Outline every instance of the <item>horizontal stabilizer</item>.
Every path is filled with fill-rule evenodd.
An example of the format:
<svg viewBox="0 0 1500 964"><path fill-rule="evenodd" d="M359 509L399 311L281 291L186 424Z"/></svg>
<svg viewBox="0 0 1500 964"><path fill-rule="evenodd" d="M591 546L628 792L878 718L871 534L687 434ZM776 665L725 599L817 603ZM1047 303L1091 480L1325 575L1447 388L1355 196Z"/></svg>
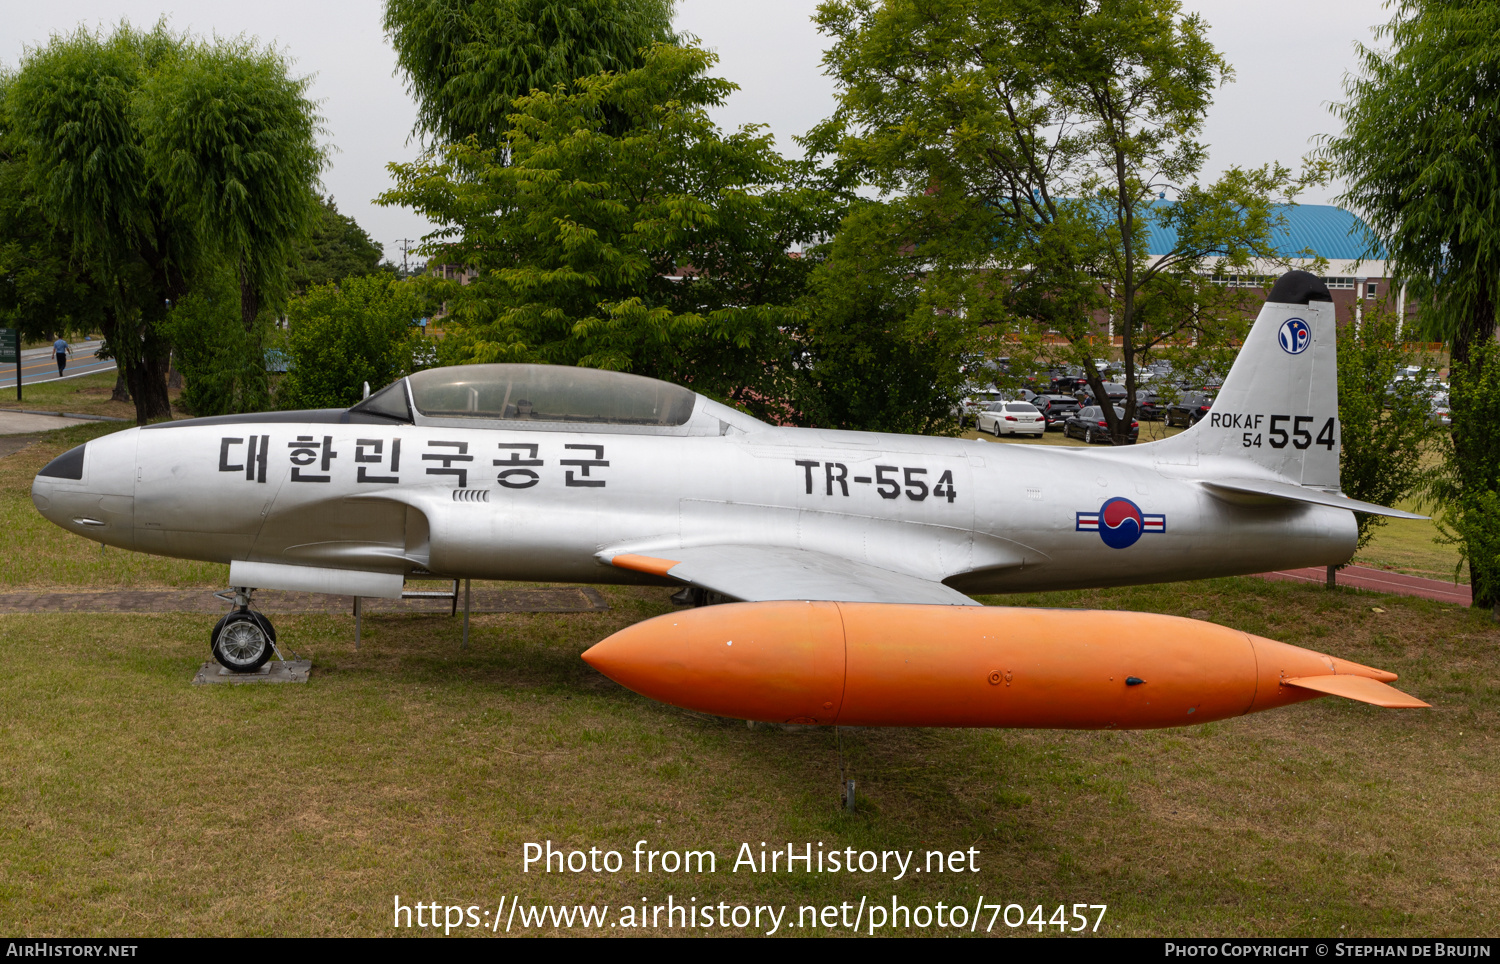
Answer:
<svg viewBox="0 0 1500 964"><path fill-rule="evenodd" d="M1287 685L1364 702L1387 708L1427 708L1431 706L1381 681L1362 676L1340 675L1329 675L1288 679L1282 681Z"/></svg>
<svg viewBox="0 0 1500 964"><path fill-rule="evenodd" d="M1199 482L1213 493L1232 497L1245 495L1266 497L1278 500L1314 504L1400 519L1424 520L1428 517L1400 510L1368 503L1296 484L1254 479L1213 479Z"/></svg>

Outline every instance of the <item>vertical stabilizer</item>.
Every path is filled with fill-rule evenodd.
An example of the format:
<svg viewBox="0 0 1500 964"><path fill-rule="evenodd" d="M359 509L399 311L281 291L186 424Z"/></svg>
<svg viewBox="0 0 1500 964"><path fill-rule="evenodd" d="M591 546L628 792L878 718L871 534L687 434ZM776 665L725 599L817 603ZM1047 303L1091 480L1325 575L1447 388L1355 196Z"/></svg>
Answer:
<svg viewBox="0 0 1500 964"><path fill-rule="evenodd" d="M1335 311L1330 294L1321 279L1304 271L1291 271L1273 286L1208 415L1189 431L1151 446L1159 463L1196 464L1219 473L1233 470L1234 461L1254 463L1262 472L1245 465L1246 474L1264 478L1266 469L1285 481L1323 489L1339 489L1340 427L1338 421L1338 401Z"/></svg>

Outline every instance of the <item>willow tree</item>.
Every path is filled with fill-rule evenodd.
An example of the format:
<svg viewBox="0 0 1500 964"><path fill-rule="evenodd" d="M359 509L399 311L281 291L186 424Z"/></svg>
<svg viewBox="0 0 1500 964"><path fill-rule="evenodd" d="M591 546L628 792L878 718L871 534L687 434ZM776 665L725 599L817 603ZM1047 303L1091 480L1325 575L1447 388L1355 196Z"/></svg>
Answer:
<svg viewBox="0 0 1500 964"><path fill-rule="evenodd" d="M238 280L242 326L250 332L262 308L286 295L298 241L308 235L320 214L320 199L313 190L326 157L316 142L321 130L317 113L307 94L309 79L292 77L289 64L278 52L238 39L188 45L167 69L155 71L136 97L145 152L153 176L161 180L168 201L193 220L193 227L232 265Z"/></svg>
<svg viewBox="0 0 1500 964"><path fill-rule="evenodd" d="M675 0L386 0L384 26L396 50L399 68L418 107L417 130L438 142L458 143L472 136L484 147L494 147L508 126L506 119L515 99L536 90L544 91L599 72L623 72L642 66L642 51L654 43L674 41L670 21Z"/></svg>
<svg viewBox="0 0 1500 964"><path fill-rule="evenodd" d="M1327 153L1348 187L1341 201L1362 215L1373 231L1372 256L1383 244L1394 283L1407 286L1409 295L1421 305L1421 326L1451 347L1452 443L1446 484L1438 499L1450 530L1461 534L1493 531L1483 523L1500 492L1500 457L1496 451L1493 412L1475 386L1493 385L1497 376L1487 368L1500 362L1493 348L1500 302L1500 59L1500 6L1486 0L1401 0L1392 21L1376 33L1388 47L1361 49L1361 72L1346 83L1347 101L1336 108L1346 129L1327 144ZM1469 564L1475 606L1500 607L1500 558L1494 538L1476 535L1460 540Z"/></svg>
<svg viewBox="0 0 1500 964"><path fill-rule="evenodd" d="M81 29L27 52L7 88L4 104L8 129L27 166L26 183L44 217L71 243L70 257L96 288L106 342L127 380L140 423L171 416L166 380L172 346L166 321L169 309L190 293L198 279L218 276L228 264L240 278L241 316L249 323L265 304L283 293L292 241L307 231L316 212L315 180L325 158L315 142L316 115L305 95L306 81L290 79L284 59L242 41L199 43L159 25L147 32L123 24L107 35ZM226 362L241 366L243 377L264 379L263 365L253 344Z"/></svg>

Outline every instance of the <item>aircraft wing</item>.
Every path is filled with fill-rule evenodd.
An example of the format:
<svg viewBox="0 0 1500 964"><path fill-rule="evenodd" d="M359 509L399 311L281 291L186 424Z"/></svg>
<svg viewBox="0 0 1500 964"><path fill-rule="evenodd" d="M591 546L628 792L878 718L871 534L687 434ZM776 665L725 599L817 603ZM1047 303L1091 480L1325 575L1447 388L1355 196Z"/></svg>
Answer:
<svg viewBox="0 0 1500 964"><path fill-rule="evenodd" d="M1215 479L1203 480L1199 483L1216 494L1261 496L1284 501L1300 502L1341 508L1364 513L1402 519L1423 520L1429 517L1360 501L1295 484L1255 479Z"/></svg>
<svg viewBox="0 0 1500 964"><path fill-rule="evenodd" d="M981 604L942 583L815 551L764 545L714 545L664 551L662 556L603 552L598 556L616 567L663 576L747 602L779 600L822 600L846 602L897 603L976 606Z"/></svg>

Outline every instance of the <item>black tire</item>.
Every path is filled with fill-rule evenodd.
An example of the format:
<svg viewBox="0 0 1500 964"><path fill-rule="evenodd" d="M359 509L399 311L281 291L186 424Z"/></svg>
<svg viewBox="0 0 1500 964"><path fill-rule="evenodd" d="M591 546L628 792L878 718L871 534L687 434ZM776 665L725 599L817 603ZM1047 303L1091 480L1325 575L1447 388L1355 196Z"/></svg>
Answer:
<svg viewBox="0 0 1500 964"><path fill-rule="evenodd" d="M270 659L276 639L275 629L267 618L259 613L248 610L237 610L228 614L217 623L211 633L211 651L215 661L234 672L248 673L256 671Z"/></svg>
<svg viewBox="0 0 1500 964"><path fill-rule="evenodd" d="M1094 444L1094 431L1091 427L1085 430L1084 441L1088 444Z"/></svg>
<svg viewBox="0 0 1500 964"><path fill-rule="evenodd" d="M993 423L992 434L997 438L1001 436L1000 428L998 420Z"/></svg>

